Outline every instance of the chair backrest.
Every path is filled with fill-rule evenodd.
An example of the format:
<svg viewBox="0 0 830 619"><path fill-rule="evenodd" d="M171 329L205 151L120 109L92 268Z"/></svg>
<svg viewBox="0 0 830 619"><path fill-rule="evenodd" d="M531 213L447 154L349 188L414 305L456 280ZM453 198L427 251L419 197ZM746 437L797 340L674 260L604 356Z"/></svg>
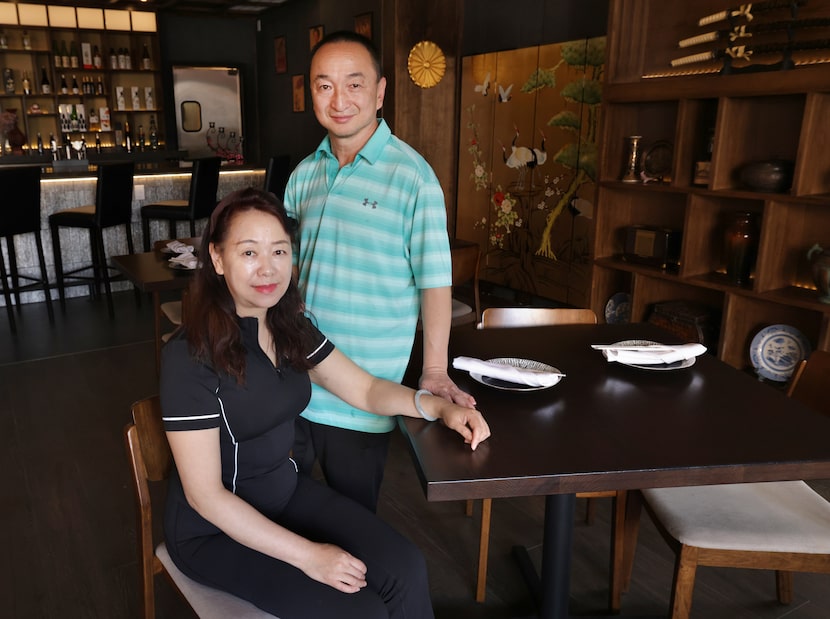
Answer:
<svg viewBox="0 0 830 619"><path fill-rule="evenodd" d="M282 200L284 196L286 185L291 171L290 164L290 155L285 154L272 156L269 161L266 170L264 186L264 191L272 193Z"/></svg>
<svg viewBox="0 0 830 619"><path fill-rule="evenodd" d="M822 350L814 350L807 360L803 360L796 368L787 393L791 397L808 407L830 416L830 400L828 396L827 387L830 380L830 353Z"/></svg>
<svg viewBox="0 0 830 619"><path fill-rule="evenodd" d="M115 162L111 163L99 164L96 191L95 216L97 225L102 228L130 223L132 215L132 205L134 166L134 162Z"/></svg>
<svg viewBox="0 0 830 619"><path fill-rule="evenodd" d="M133 422L125 427L125 440L132 473L137 505L137 520L139 527L137 534L140 562L140 573L142 602L145 610L143 617L153 617L155 605L153 581L154 575L162 571L162 567L155 554L155 546L153 538L153 516L150 487L149 482L165 481L169 476L172 464L172 455L163 429L159 399L155 396L134 403L132 407Z"/></svg>
<svg viewBox="0 0 830 619"><path fill-rule="evenodd" d="M481 328L542 326L564 324L597 324L596 314L589 309L553 308L525 307L510 307L508 308L486 308L482 315Z"/></svg>
<svg viewBox="0 0 830 619"><path fill-rule="evenodd" d="M220 170L222 159L218 157L208 157L194 160L192 170L190 188L188 200L190 215L192 219L202 219L210 216L216 205Z"/></svg>
<svg viewBox="0 0 830 619"><path fill-rule="evenodd" d="M41 230L41 170L40 166L0 167L0 186L2 190L3 205L0 209L0 236L11 236L33 232Z"/></svg>
<svg viewBox="0 0 830 619"><path fill-rule="evenodd" d="M475 321L477 324L481 317L479 283L480 251L478 244L464 241L460 241L451 247L452 271L452 285L457 286L472 281L475 310Z"/></svg>

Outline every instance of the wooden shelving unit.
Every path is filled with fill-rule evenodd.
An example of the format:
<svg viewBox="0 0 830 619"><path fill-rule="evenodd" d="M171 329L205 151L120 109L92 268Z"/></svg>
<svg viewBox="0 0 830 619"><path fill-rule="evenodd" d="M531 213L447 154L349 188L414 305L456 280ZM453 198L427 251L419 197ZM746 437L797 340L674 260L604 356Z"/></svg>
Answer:
<svg viewBox="0 0 830 619"><path fill-rule="evenodd" d="M819 303L806 255L812 243L830 244L830 122L830 63L819 62L783 71L719 73L715 62L694 69L714 72L691 75L673 75L670 60L693 52L677 49L677 40L703 32L696 19L723 9L730 3L719 0L668 2L661 0L610 0L607 73L604 97L600 182L595 217L595 257L591 307L602 317L607 299L624 290L632 295L632 320L647 320L654 303L680 299L701 303L721 314L717 356L737 368L750 367L749 348L754 335L769 324L789 324L802 331L814 347L830 351L830 305ZM725 276L724 230L729 213L741 210L757 213L761 222L759 249L751 283L741 287L730 284ZM621 260L627 226L640 224L668 227L682 232L680 265L671 272ZM620 183L626 156L626 136L642 135L643 151L658 140L669 140L673 149L671 178L663 184ZM736 171L746 163L775 158L791 159L795 167L792 189L786 193L761 193L742 188ZM694 163L705 158L710 134L714 134L709 180L704 184L694 184ZM830 8L823 2L803 6L797 17L830 17ZM810 39L828 37L830 30L820 28L810 33ZM781 9L776 19L788 19L789 12ZM709 50L724 44L711 43L699 47ZM730 28L725 21L708 29ZM758 57L753 64L777 60ZM830 59L830 50L822 50L824 57Z"/></svg>
<svg viewBox="0 0 830 619"><path fill-rule="evenodd" d="M111 129L100 132L102 147L121 147L123 142L116 139L116 129L129 123L133 143L137 145L139 125L143 127L146 139L146 149L150 150L149 131L151 118L155 119L159 141L159 149L163 149L165 132L160 70L160 51L156 32L126 29L8 25L0 23L7 45L0 53L0 68L13 70L15 88L13 94L0 87L0 106L4 109L16 109L20 128L26 133L28 146L32 152L37 148L37 133L41 134L45 148L49 147L49 135L54 134L60 145L63 134L69 133L73 139L85 138L89 149L93 150L96 134L102 129L101 122L91 123L89 118L91 110L98 114L100 108L109 108ZM87 130L66 131L61 125L59 106L73 106L83 105ZM77 50L78 66L56 67L55 44L60 52L65 44L69 50L73 43ZM82 43L98 49L102 60L101 67L83 67ZM128 49L132 68L113 68L110 62L110 50ZM71 89L74 75L80 89L86 78L95 86L101 81L104 93L73 93ZM46 71L52 92L43 94L41 87L42 73ZM31 94L24 94L22 80L24 72L28 74L31 85ZM123 88L125 104L120 110L116 97L117 87ZM151 65L148 69L142 66L142 56L145 46L149 53ZM134 86L139 89L139 105L133 105L131 90ZM70 89L68 95L61 92L62 75ZM152 99L149 105L146 96L147 88L151 89ZM24 47L24 34L28 37L29 47ZM33 105L39 106L40 111L33 111Z"/></svg>

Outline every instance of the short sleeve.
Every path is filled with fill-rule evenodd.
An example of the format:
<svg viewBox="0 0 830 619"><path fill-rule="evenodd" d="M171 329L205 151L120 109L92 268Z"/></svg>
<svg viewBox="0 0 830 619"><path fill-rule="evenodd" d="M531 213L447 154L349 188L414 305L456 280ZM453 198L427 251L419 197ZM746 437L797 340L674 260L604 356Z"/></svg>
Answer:
<svg viewBox="0 0 830 619"><path fill-rule="evenodd" d="M335 346L324 334L319 331L310 319L306 315L305 319L308 320L314 332L313 340L315 344L312 349L307 355L307 357L315 366L321 362L334 350Z"/></svg>
<svg viewBox="0 0 830 619"><path fill-rule="evenodd" d="M164 426L166 431L183 431L215 428L219 426L220 418L220 401L217 395L220 383L218 376L211 368L194 360L189 353L187 341L182 337L171 340L163 349L162 354L160 385L160 397Z"/></svg>

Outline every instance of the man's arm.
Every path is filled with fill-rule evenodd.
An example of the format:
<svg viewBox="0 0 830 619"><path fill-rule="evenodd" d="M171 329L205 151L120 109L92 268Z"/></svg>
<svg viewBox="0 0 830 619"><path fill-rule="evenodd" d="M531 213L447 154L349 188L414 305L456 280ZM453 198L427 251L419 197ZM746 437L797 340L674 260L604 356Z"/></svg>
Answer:
<svg viewBox="0 0 830 619"><path fill-rule="evenodd" d="M448 347L452 316L452 307L451 286L444 287L421 289L421 313L423 329L423 362L420 387L462 406L470 407L475 406L475 399L470 395L460 390L447 374L448 360Z"/></svg>

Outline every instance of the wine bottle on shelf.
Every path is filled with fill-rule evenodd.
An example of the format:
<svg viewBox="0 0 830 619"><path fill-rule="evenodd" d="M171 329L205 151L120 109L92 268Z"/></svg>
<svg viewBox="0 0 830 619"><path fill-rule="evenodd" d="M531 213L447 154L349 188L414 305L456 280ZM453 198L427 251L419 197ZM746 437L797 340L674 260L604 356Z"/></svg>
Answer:
<svg viewBox="0 0 830 619"><path fill-rule="evenodd" d="M149 50L147 44L144 44L142 54L142 64L141 68L145 70L152 70L152 62L150 57Z"/></svg>
<svg viewBox="0 0 830 619"><path fill-rule="evenodd" d="M152 150L157 150L159 146L157 126L155 120L155 116L151 116L150 120L149 131L149 138L150 146Z"/></svg>
<svg viewBox="0 0 830 619"><path fill-rule="evenodd" d="M131 52L128 47L124 49L125 63L125 68L128 70L132 70L133 66L132 68Z"/></svg>
<svg viewBox="0 0 830 619"><path fill-rule="evenodd" d="M61 68L70 68L71 65L70 60L69 52L65 40L61 40Z"/></svg>
<svg viewBox="0 0 830 619"><path fill-rule="evenodd" d="M53 44L52 48L53 52L53 62L55 68L62 68L62 57L59 45L57 40L53 38Z"/></svg>
<svg viewBox="0 0 830 619"><path fill-rule="evenodd" d="M51 86L45 66L42 67L41 88L41 94L48 95L46 94L51 94Z"/></svg>
<svg viewBox="0 0 830 619"><path fill-rule="evenodd" d="M115 52L114 48L111 47L109 54L110 69L115 70L119 69L118 57Z"/></svg>
<svg viewBox="0 0 830 619"><path fill-rule="evenodd" d="M127 69L125 50L122 46L118 51L117 61L119 69Z"/></svg>
<svg viewBox="0 0 830 619"><path fill-rule="evenodd" d="M87 122L85 117L83 113L79 114L78 122L79 126L79 131L84 132L88 130Z"/></svg>
<svg viewBox="0 0 830 619"><path fill-rule="evenodd" d="M24 30L22 34L22 46L24 50L31 50L31 40L27 30Z"/></svg>
<svg viewBox="0 0 830 619"><path fill-rule="evenodd" d="M68 94L68 86L66 81L65 74L61 74L60 90L61 94Z"/></svg>
<svg viewBox="0 0 830 619"><path fill-rule="evenodd" d="M100 154L102 150L101 140L100 135L101 131L98 131L95 136L95 147L96 153Z"/></svg>
<svg viewBox="0 0 830 619"><path fill-rule="evenodd" d="M41 133L39 131L37 134L37 151L39 155L43 155L44 153L44 145Z"/></svg>
<svg viewBox="0 0 830 619"><path fill-rule="evenodd" d="M76 105L72 104L69 120L70 124L70 131L75 132L79 131L79 118Z"/></svg>
<svg viewBox="0 0 830 619"><path fill-rule="evenodd" d="M146 143L145 133L144 130L143 125L139 125L138 130L138 143L140 151L144 151Z"/></svg>
<svg viewBox="0 0 830 619"><path fill-rule="evenodd" d="M95 94L100 95L104 95L104 84L103 86L102 76L99 75L97 81L96 85Z"/></svg>
<svg viewBox="0 0 830 619"><path fill-rule="evenodd" d="M23 95L32 95L31 88L31 83L27 71L24 71L22 81Z"/></svg>
<svg viewBox="0 0 830 619"><path fill-rule="evenodd" d="M0 49L7 49L8 47L8 38L4 30L0 30Z"/></svg>
<svg viewBox="0 0 830 619"><path fill-rule="evenodd" d="M53 160L59 160L59 153L56 139L54 133L50 133L49 142L51 155Z"/></svg>
<svg viewBox="0 0 830 619"><path fill-rule="evenodd" d="M73 39L70 44L70 52L69 50L71 68L79 68L79 58L77 44L75 40Z"/></svg>
<svg viewBox="0 0 830 619"><path fill-rule="evenodd" d="M124 129L124 147L128 154L132 152L132 138L131 136L129 122L125 122Z"/></svg>
<svg viewBox="0 0 830 619"><path fill-rule="evenodd" d="M93 67L96 69L101 69L103 66L103 60L98 46L94 44L92 53L93 59Z"/></svg>
<svg viewBox="0 0 830 619"><path fill-rule="evenodd" d="M76 77L77 76L73 74L72 78L72 82L71 89L73 94L79 94L79 86Z"/></svg>
<svg viewBox="0 0 830 619"><path fill-rule="evenodd" d="M14 94L16 89L14 77L14 70L6 67L3 71L3 78L5 93L8 94Z"/></svg>
<svg viewBox="0 0 830 619"><path fill-rule="evenodd" d="M67 160L72 159L72 149L70 141L70 137L68 133L65 133L63 137L64 143L64 150Z"/></svg>

